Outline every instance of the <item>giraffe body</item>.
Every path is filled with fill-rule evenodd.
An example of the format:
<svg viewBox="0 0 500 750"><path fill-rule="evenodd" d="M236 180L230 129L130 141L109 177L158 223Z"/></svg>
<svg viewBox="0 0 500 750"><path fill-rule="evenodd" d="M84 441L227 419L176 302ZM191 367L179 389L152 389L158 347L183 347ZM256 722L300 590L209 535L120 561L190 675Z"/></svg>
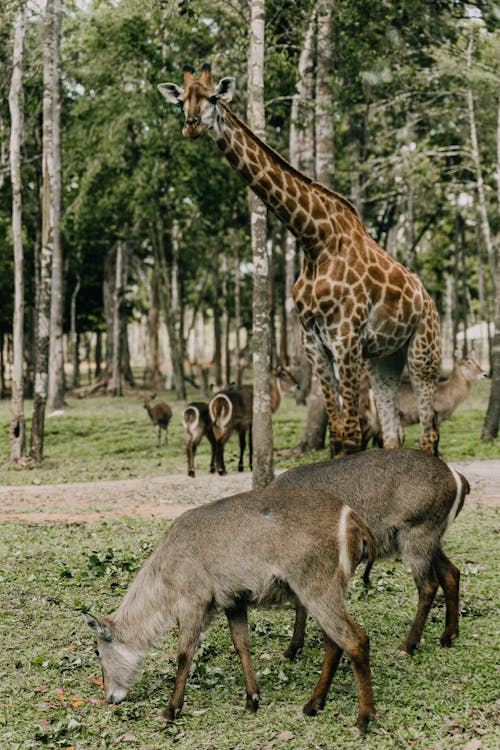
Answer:
<svg viewBox="0 0 500 750"><path fill-rule="evenodd" d="M305 350L321 382L329 424L331 454L338 456L361 449L361 435L358 414L359 390L363 361L368 369L383 433L384 447L399 447L405 439L395 404L395 397L403 366L407 363L419 410L422 449L436 452L439 436L433 408L434 397L440 366L440 328L437 310L420 279L389 255L371 238L353 206L342 196L302 174L259 138L224 103L232 98L234 79L224 78L214 88L209 65L204 65L199 79L194 78L192 68L184 68L184 90L174 84L160 84L160 90L167 99L182 105L185 117L183 135L194 140L207 129L231 165L251 188L299 240L304 254L302 268L293 289L293 297L302 329Z"/></svg>

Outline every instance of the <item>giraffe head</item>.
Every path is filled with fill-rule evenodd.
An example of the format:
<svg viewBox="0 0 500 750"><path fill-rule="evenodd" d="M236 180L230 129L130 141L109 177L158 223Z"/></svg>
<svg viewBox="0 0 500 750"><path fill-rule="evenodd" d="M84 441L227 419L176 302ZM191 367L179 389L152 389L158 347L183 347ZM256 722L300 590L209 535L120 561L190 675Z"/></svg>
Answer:
<svg viewBox="0 0 500 750"><path fill-rule="evenodd" d="M235 78L222 78L215 87L212 81L210 64L204 63L199 78L194 77L194 69L190 66L184 66L184 87L182 88L173 83L158 84L159 91L169 102L180 106L184 112L185 120L182 132L185 137L192 139L198 138L205 130L213 127L217 102L221 100L228 102L232 99L235 86Z"/></svg>

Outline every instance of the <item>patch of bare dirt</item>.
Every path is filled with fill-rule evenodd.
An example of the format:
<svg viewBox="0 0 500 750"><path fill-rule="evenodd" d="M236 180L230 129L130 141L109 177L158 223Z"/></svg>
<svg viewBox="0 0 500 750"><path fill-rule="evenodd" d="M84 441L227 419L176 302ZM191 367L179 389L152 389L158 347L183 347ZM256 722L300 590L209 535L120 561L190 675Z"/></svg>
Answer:
<svg viewBox="0 0 500 750"><path fill-rule="evenodd" d="M195 479L184 475L175 475L142 479L51 485L10 486L0 487L0 521L13 521L31 523L76 523L91 524L118 517L173 519L188 509L215 499L251 489L252 481L251 473L235 473L222 477L201 472ZM500 506L500 463L500 459L453 462L453 466L470 480L471 492L466 501L468 506Z"/></svg>

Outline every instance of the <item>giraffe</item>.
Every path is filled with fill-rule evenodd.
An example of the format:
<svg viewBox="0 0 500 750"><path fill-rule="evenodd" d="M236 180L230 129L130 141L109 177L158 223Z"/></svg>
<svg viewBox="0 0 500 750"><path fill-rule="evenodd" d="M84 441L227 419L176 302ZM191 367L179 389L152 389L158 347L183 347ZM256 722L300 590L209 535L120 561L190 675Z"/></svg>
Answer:
<svg viewBox="0 0 500 750"><path fill-rule="evenodd" d="M404 441L404 433L395 404L395 398L405 361L416 394L421 427L420 448L436 453L439 436L433 405L440 364L440 324L437 309L418 276L401 265L372 239L353 206L342 196L301 173L258 137L228 106L234 95L235 78L225 77L216 85L212 82L211 66L205 62L198 78L192 66L184 66L184 87L169 83L159 84L158 89L169 102L180 106L185 117L182 135L194 140L207 130L232 167L268 207L298 239L303 251L302 267L293 289L293 298L301 325L305 351L320 380L328 417L331 455L337 457L360 450L362 439L358 413L359 386L364 366L368 371L381 423L384 447L400 447Z"/></svg>

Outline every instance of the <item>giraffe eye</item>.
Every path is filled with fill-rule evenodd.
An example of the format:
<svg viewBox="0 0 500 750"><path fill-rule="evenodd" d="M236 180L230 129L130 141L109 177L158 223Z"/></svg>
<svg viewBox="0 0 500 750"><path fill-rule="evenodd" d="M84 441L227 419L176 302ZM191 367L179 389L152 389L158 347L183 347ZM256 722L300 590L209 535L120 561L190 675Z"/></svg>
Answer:
<svg viewBox="0 0 500 750"><path fill-rule="evenodd" d="M96 648L95 647L94 652L96 656L96 657L100 658L100 653L98 649Z"/></svg>

